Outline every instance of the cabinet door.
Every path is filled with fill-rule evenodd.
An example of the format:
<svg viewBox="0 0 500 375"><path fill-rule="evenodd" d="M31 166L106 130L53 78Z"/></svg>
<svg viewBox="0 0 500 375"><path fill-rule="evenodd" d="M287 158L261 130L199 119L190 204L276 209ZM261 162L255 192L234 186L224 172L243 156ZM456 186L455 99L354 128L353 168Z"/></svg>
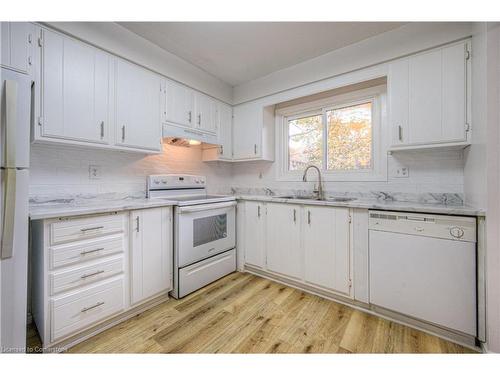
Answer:
<svg viewBox="0 0 500 375"><path fill-rule="evenodd" d="M158 75L120 59L115 59L115 85L116 117L116 144L121 146L148 150L161 151L161 103L162 94L161 79Z"/></svg>
<svg viewBox="0 0 500 375"><path fill-rule="evenodd" d="M409 138L411 143L425 143L438 141L442 140L441 124L442 118L441 106L442 94L442 71L441 50L438 50L410 57L409 62L409 121L410 125L409 130Z"/></svg>
<svg viewBox="0 0 500 375"><path fill-rule="evenodd" d="M243 245L245 256L245 263L256 267L265 268L265 206L259 202L245 201L244 216L244 232Z"/></svg>
<svg viewBox="0 0 500 375"><path fill-rule="evenodd" d="M323 288L329 289L349 295L350 293L350 271L351 267L350 263L351 262L349 240L350 236L349 223L349 210L345 208L322 207L314 206L306 206L304 212L304 250L305 268L304 275L305 281Z"/></svg>
<svg viewBox="0 0 500 375"><path fill-rule="evenodd" d="M288 277L300 279L302 275L302 255L300 243L300 207L288 204L267 204L267 214L266 218L267 236L266 250L267 256L267 269L284 275Z"/></svg>
<svg viewBox="0 0 500 375"><path fill-rule="evenodd" d="M42 88L42 99L43 113L42 132L44 136L99 143L107 143L108 116L109 55L88 45L45 29L43 33L42 71L41 75L43 83Z"/></svg>
<svg viewBox="0 0 500 375"><path fill-rule="evenodd" d="M178 125L185 127L193 127L195 122L194 103L194 91L178 83L167 80L166 89L166 121Z"/></svg>
<svg viewBox="0 0 500 375"><path fill-rule="evenodd" d="M392 127L392 145L397 146L434 144L439 143L462 142L467 141L468 71L468 42L460 42L446 47L419 54L395 61L390 66L390 75L388 80L390 104L390 116Z"/></svg>
<svg viewBox="0 0 500 375"><path fill-rule="evenodd" d="M217 113L216 102L212 99L205 95L197 92L195 96L196 100L196 124L199 129L211 133L216 133L217 129Z"/></svg>
<svg viewBox="0 0 500 375"><path fill-rule="evenodd" d="M1 40L0 63L1 65L24 73L28 73L30 69L31 57L30 58L32 40L33 36L32 31L32 24L25 22L2 22L0 26L1 28Z"/></svg>
<svg viewBox="0 0 500 375"><path fill-rule="evenodd" d="M401 145L409 142L408 121L409 89L408 75L409 65L408 59L404 58L391 63L390 67L390 71L388 79L388 84L390 119L392 126L392 145Z"/></svg>
<svg viewBox="0 0 500 375"><path fill-rule="evenodd" d="M171 290L172 286L172 219L171 208L165 207L139 210L130 212L131 252L130 260L131 278L131 303L134 304L164 292Z"/></svg>
<svg viewBox="0 0 500 375"><path fill-rule="evenodd" d="M262 110L257 104L250 103L239 105L234 107L233 132L233 140L234 160L256 158L260 155L262 142L262 127L263 115Z"/></svg>
<svg viewBox="0 0 500 375"><path fill-rule="evenodd" d="M219 102L219 112L220 120L219 135L219 139L221 147L220 152L220 159L232 159L232 110L231 106Z"/></svg>

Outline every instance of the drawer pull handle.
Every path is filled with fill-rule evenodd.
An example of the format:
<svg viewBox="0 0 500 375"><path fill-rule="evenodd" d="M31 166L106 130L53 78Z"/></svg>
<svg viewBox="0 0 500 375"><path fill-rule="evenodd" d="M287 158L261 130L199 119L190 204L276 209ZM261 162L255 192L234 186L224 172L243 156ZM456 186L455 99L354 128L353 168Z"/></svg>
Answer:
<svg viewBox="0 0 500 375"><path fill-rule="evenodd" d="M99 251L104 250L104 248L99 248L95 249L86 251L83 251L79 254L84 255L92 253Z"/></svg>
<svg viewBox="0 0 500 375"><path fill-rule="evenodd" d="M81 279L85 279L89 277L97 275L106 272L103 270L99 270L95 272L90 274L85 274L81 276Z"/></svg>
<svg viewBox="0 0 500 375"><path fill-rule="evenodd" d="M99 302L94 305L89 307L86 307L81 310L82 313L90 310L96 308L105 304L105 302Z"/></svg>
<svg viewBox="0 0 500 375"><path fill-rule="evenodd" d="M98 226L96 227L84 228L80 229L80 231L85 232L95 230L103 229L105 227L103 226Z"/></svg>

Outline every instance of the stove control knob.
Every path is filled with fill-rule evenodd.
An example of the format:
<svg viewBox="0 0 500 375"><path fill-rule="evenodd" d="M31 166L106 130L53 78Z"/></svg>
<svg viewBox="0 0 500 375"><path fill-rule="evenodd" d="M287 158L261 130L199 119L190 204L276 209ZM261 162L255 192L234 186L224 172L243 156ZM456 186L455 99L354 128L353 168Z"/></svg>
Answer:
<svg viewBox="0 0 500 375"><path fill-rule="evenodd" d="M167 180L165 179L163 179L161 180L162 184L166 184L167 182Z"/></svg>
<svg viewBox="0 0 500 375"><path fill-rule="evenodd" d="M154 184L158 185L160 182L159 180L155 179L154 182Z"/></svg>
<svg viewBox="0 0 500 375"><path fill-rule="evenodd" d="M450 235L455 238L462 238L464 234L464 230L462 228L458 227L453 227L451 228L450 229Z"/></svg>

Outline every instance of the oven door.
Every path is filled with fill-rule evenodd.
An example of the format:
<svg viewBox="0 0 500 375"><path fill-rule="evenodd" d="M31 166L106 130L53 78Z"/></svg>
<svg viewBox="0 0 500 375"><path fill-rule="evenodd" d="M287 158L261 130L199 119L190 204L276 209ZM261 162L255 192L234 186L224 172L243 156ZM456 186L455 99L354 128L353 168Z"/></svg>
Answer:
<svg viewBox="0 0 500 375"><path fill-rule="evenodd" d="M177 231L177 253L178 267L182 267L193 263L233 248L235 247L235 211L236 201L225 202L181 207L176 207Z"/></svg>

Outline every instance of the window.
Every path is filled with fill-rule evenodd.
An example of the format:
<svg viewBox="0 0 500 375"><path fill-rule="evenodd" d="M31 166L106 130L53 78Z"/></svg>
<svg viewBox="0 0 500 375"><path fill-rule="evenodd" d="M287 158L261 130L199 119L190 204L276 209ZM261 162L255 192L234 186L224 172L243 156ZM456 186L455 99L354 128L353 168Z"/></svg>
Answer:
<svg viewBox="0 0 500 375"><path fill-rule="evenodd" d="M368 102L341 108L333 109L326 112L327 136L327 162L328 170L344 170L367 169L371 168L372 162L372 103Z"/></svg>
<svg viewBox="0 0 500 375"><path fill-rule="evenodd" d="M282 127L281 148L282 152L281 157L280 180L298 180L307 165L314 164L322 170L326 180L353 180L382 180L386 179L381 148L381 109L385 92L381 87L362 90L339 96L321 100L320 102L302 104L279 110L278 115L282 116Z"/></svg>

